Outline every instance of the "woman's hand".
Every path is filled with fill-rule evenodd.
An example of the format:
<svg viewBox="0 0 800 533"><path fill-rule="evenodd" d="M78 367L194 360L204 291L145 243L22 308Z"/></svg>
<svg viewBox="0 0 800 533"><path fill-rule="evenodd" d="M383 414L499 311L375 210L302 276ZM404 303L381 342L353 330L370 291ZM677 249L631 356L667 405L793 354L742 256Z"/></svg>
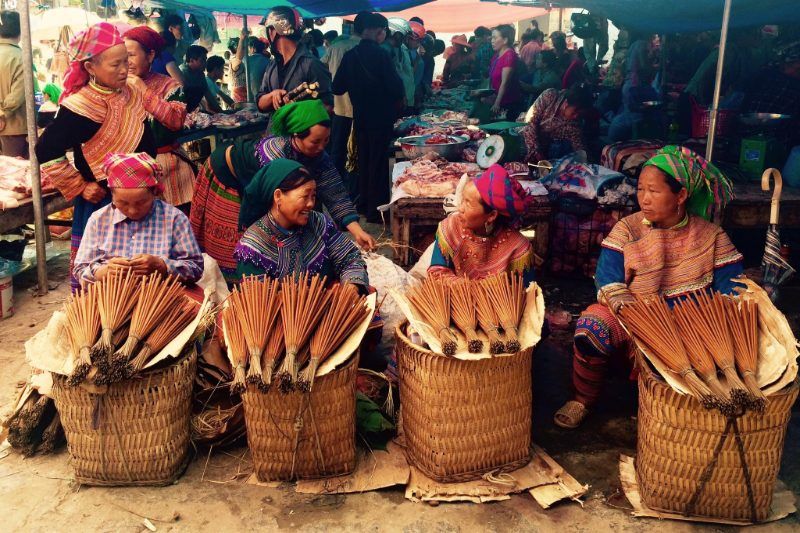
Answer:
<svg viewBox="0 0 800 533"><path fill-rule="evenodd" d="M491 111L495 114L499 113L501 109L500 103L496 101L492 106L491 109Z"/></svg>
<svg viewBox="0 0 800 533"><path fill-rule="evenodd" d="M95 279L99 281L105 278L109 275L123 274L131 268L129 260L121 257L116 257L111 259L104 265L95 272Z"/></svg>
<svg viewBox="0 0 800 533"><path fill-rule="evenodd" d="M154 272L158 272L164 276L168 271L167 266L163 259L157 256L146 254L137 254L130 261L130 266L136 275L148 275Z"/></svg>
<svg viewBox="0 0 800 533"><path fill-rule="evenodd" d="M82 191L81 196L87 201L91 203L97 203L104 199L106 195L106 190L96 182L88 182Z"/></svg>
<svg viewBox="0 0 800 533"><path fill-rule="evenodd" d="M372 251L377 247L377 243L375 239L365 231L363 229L358 222L353 222L346 227L354 238L358 246L365 251Z"/></svg>

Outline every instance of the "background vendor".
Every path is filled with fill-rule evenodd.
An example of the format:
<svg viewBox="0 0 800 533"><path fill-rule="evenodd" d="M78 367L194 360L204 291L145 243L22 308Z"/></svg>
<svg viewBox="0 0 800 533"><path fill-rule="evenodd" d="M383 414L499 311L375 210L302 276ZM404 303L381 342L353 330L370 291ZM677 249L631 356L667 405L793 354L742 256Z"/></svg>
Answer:
<svg viewBox="0 0 800 533"><path fill-rule="evenodd" d="M107 154L102 171L108 176L108 185L111 191L112 203L96 211L89 219L75 261L73 273L78 280L90 282L102 279L116 270L132 269L136 275L148 275L154 272L179 276L184 283L196 282L203 274L203 259L187 218L181 211L157 197L163 193L163 186L160 182L161 170L155 159L144 153L131 154Z"/></svg>
<svg viewBox="0 0 800 533"><path fill-rule="evenodd" d="M524 161L535 163L542 160L555 160L573 152L585 149L585 141L580 122L581 112L592 107L591 95L583 89L578 87L566 90L547 89L536 100L526 116L528 124L521 131L528 151Z"/></svg>
<svg viewBox="0 0 800 533"><path fill-rule="evenodd" d="M604 242L595 277L599 302L590 306L577 321L574 339L573 375L574 397L555 414L555 423L561 427L574 428L580 424L599 397L610 359L615 358L630 361L634 353L631 340L614 315L617 310L639 297L664 297L671 302L698 290L713 290L725 294L731 294L737 284L733 280L743 273L742 257L723 230L709 221L714 211L720 211L731 197L731 184L715 166L685 147L667 146L646 162L638 182L637 199L642 210L619 221Z"/></svg>

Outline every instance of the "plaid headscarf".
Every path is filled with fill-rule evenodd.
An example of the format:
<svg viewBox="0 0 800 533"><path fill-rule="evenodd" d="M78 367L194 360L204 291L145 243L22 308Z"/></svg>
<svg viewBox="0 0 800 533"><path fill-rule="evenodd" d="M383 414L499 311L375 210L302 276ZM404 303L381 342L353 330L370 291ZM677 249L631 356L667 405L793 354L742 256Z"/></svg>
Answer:
<svg viewBox="0 0 800 533"><path fill-rule="evenodd" d="M720 211L733 197L732 187L730 182L715 165L686 147L671 145L663 148L645 163L645 166L655 166L678 181L688 191L687 212L703 218L709 221L715 211Z"/></svg>
<svg viewBox="0 0 800 533"><path fill-rule="evenodd" d="M510 177L505 168L498 164L494 164L484 171L482 175L473 181L477 188L484 203L502 215L514 221L523 215L526 209L527 193L517 180Z"/></svg>
<svg viewBox="0 0 800 533"><path fill-rule="evenodd" d="M273 114L271 129L273 134L277 136L286 136L303 132L313 126L330 119L328 112L321 101L316 99L291 103L280 108Z"/></svg>
<svg viewBox="0 0 800 533"><path fill-rule="evenodd" d="M122 35L123 39L130 39L139 43L146 52L153 51L157 54L161 52L166 46L166 40L156 31L146 26L137 26L127 31Z"/></svg>
<svg viewBox="0 0 800 533"><path fill-rule="evenodd" d="M72 61L64 77L64 89L61 100L76 92L87 84L89 80L89 75L82 63L100 54L111 47L125 43L115 25L105 22L100 22L88 28L74 37L69 43L68 52Z"/></svg>
<svg viewBox="0 0 800 533"><path fill-rule="evenodd" d="M162 194L165 186L161 183L162 171L160 165L147 153L124 154L120 153L109 153L104 157L103 171L108 178L108 188L137 188L154 187L156 194Z"/></svg>

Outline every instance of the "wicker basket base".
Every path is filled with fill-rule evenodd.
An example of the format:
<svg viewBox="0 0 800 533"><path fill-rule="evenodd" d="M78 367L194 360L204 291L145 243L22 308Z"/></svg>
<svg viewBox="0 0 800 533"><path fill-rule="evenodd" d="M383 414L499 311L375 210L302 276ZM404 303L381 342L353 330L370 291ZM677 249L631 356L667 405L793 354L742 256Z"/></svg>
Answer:
<svg viewBox="0 0 800 533"><path fill-rule="evenodd" d="M259 481L280 481L298 479L310 479L351 473L355 468L356 453L355 448L355 383L358 357L357 353L346 366L316 380L310 394L295 391L285 395L273 387L264 394L251 384L243 395L248 444L252 454L255 472Z"/></svg>
<svg viewBox="0 0 800 533"><path fill-rule="evenodd" d="M169 367L149 372L123 382L112 384L104 395L92 394L82 387L69 387L64 376L54 375L54 399L60 415L76 480L83 484L101 486L155 486L171 484L184 472L189 459L191 399L196 367L197 353L191 349L191 353Z"/></svg>
<svg viewBox="0 0 800 533"><path fill-rule="evenodd" d="M444 483L469 481L481 478L483 474L494 471L507 472L517 469L530 462L532 401L531 376L532 348L515 354L474 361L464 361L435 354L412 343L405 334L405 323L396 329L396 346L399 371L403 423L409 461L431 479Z"/></svg>

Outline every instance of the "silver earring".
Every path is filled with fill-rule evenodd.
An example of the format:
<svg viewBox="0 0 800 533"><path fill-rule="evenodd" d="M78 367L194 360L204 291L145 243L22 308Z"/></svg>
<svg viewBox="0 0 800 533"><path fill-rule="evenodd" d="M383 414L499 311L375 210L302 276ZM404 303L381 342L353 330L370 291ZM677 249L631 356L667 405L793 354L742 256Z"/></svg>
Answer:
<svg viewBox="0 0 800 533"><path fill-rule="evenodd" d="M494 228L494 226L492 222L488 221L484 223L484 228L487 235L492 233Z"/></svg>

